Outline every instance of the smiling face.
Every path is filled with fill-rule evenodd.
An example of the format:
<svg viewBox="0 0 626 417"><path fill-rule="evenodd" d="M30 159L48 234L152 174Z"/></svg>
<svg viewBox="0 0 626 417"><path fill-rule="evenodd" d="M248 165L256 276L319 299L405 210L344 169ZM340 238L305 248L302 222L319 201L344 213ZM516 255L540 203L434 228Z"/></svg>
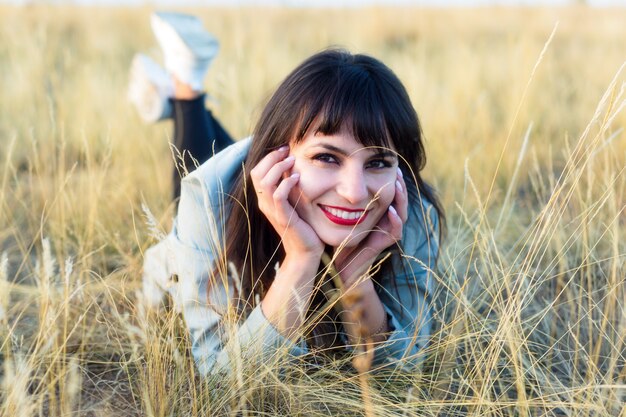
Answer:
<svg viewBox="0 0 626 417"><path fill-rule="evenodd" d="M334 134L308 133L301 142L291 145L290 154L296 158L292 171L300 174L299 184L290 192L289 201L296 209L297 214L312 227L323 242L336 248L345 241L347 247L354 247L365 238L387 211L395 195L395 184L398 162L394 149L368 148L357 142L352 134L343 130Z"/></svg>

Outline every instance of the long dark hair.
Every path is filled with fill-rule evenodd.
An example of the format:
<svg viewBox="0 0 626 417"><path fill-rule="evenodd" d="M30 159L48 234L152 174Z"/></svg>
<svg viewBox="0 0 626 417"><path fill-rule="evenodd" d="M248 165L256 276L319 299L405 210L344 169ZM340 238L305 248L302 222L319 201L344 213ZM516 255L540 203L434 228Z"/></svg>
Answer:
<svg viewBox="0 0 626 417"><path fill-rule="evenodd" d="M388 148L393 145L399 155L400 166L407 184L410 201L428 200L434 207L443 226L444 213L434 192L421 178L420 173L426 162L426 158L419 121L405 88L395 74L380 61L367 55L353 54L341 49L328 49L311 56L288 75L268 101L253 132L253 139L245 164L231 192L235 201L226 225L225 236L226 257L238 270L242 281L240 298L251 307L257 297L261 300L275 277L274 263L283 259L285 254L278 235L265 217L259 210L249 171L269 152L285 144L300 142L311 129L326 135L334 134L346 127L361 145Z"/></svg>

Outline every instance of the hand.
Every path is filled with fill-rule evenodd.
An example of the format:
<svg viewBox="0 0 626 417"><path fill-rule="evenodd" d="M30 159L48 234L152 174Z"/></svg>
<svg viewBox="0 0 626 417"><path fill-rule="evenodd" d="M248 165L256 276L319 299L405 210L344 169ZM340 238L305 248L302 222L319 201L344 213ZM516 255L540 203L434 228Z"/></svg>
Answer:
<svg viewBox="0 0 626 417"><path fill-rule="evenodd" d="M299 217L295 209L288 201L289 192L299 182L299 173L288 175L296 159L292 156L288 156L289 146L284 146L279 149L271 152L262 159L250 172L251 179L256 193L259 208L269 221L281 238L286 255L297 257L307 256L317 258L318 263L325 246L311 226Z"/></svg>
<svg viewBox="0 0 626 417"><path fill-rule="evenodd" d="M402 238L403 225L408 217L408 195L405 182L399 168L395 184L395 193L394 198L387 212L379 221L373 230L369 233L367 237L354 248L344 249L338 254L334 262L345 289L349 290L357 287L363 290L373 290L373 283L368 279L363 281L356 285L360 278L372 265L381 252Z"/></svg>

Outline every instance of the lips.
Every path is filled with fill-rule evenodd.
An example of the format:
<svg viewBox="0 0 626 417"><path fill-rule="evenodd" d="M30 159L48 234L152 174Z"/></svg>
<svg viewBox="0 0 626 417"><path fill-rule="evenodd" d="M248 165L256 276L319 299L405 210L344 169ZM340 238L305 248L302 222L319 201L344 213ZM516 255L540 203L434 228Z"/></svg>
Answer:
<svg viewBox="0 0 626 417"><path fill-rule="evenodd" d="M367 216L369 212L361 209L356 210L352 209L342 208L330 206L326 206L320 205L321 210L326 216L329 220L336 224L344 226L354 226L364 221Z"/></svg>

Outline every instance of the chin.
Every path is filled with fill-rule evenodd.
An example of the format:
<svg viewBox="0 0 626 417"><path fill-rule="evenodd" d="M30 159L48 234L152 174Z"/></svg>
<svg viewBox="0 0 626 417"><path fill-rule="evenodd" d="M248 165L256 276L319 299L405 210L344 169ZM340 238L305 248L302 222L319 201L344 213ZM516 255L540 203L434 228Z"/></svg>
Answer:
<svg viewBox="0 0 626 417"><path fill-rule="evenodd" d="M364 240L368 233L355 231L352 233L340 235L336 234L329 234L320 236L320 239L327 245L331 246L336 249L341 246L348 248L352 248L356 246Z"/></svg>

